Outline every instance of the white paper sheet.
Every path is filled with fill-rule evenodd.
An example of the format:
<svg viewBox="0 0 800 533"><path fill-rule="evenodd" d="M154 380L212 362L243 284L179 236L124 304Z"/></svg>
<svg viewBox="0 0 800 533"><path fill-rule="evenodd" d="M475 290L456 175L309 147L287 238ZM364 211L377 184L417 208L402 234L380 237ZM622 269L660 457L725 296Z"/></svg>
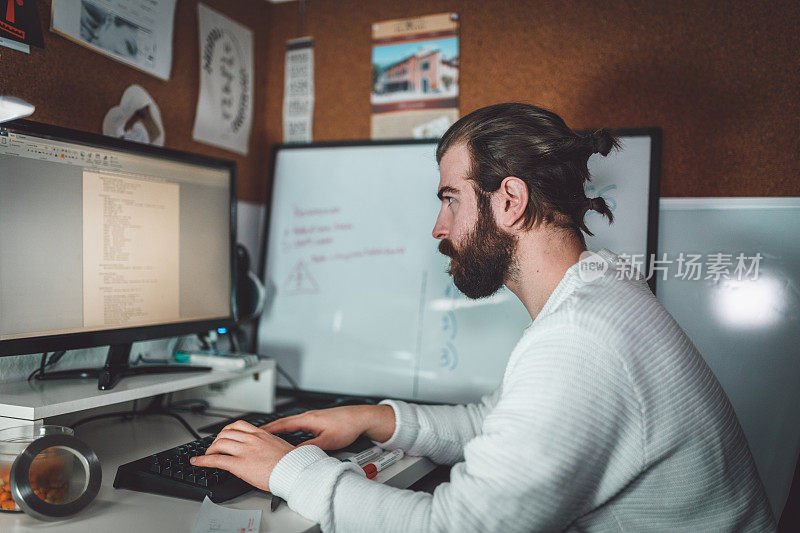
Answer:
<svg viewBox="0 0 800 533"><path fill-rule="evenodd" d="M160 146L164 146L165 134L159 107L148 92L139 85L133 84L124 91L119 105L112 107L105 116L103 123L103 134L132 141Z"/></svg>
<svg viewBox="0 0 800 533"><path fill-rule="evenodd" d="M252 121L254 74L252 31L202 4L198 4L200 60L200 88L193 134L195 140L247 155Z"/></svg>
<svg viewBox="0 0 800 533"><path fill-rule="evenodd" d="M176 0L53 0L51 22L52 31L93 50L165 80L169 79L171 70L173 29Z"/></svg>
<svg viewBox="0 0 800 533"><path fill-rule="evenodd" d="M228 508L215 504L206 496L203 502L194 527L191 533L259 533L262 510L240 510Z"/></svg>
<svg viewBox="0 0 800 533"><path fill-rule="evenodd" d="M313 40L308 37L288 41L287 46L285 70L285 82L283 116L284 142L311 142L314 104L314 67Z"/></svg>

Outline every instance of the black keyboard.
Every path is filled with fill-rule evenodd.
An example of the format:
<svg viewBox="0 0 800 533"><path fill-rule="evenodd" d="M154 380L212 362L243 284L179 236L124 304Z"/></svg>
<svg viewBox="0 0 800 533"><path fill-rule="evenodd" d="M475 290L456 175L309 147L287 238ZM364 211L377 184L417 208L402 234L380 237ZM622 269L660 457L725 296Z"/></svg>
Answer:
<svg viewBox="0 0 800 533"><path fill-rule="evenodd" d="M121 465L118 469L113 483L113 487L202 501L207 496L215 503L223 502L256 489L236 476L224 470L191 466L189 457L203 455L223 427L237 420L243 419L256 426L261 426L279 418L299 414L313 408L368 402L363 400L348 400L332 403L328 401L321 405L306 402L303 406L288 407L275 414L252 412L201 428L199 432L211 432L212 434L200 439ZM313 438L312 434L299 431L292 433L276 434L294 446ZM362 436L342 451L357 453L372 446L372 442Z"/></svg>
<svg viewBox="0 0 800 533"><path fill-rule="evenodd" d="M189 457L203 455L217 435L213 434L206 437L149 456L120 466L117 471L113 486L117 488L122 488L201 501L207 496L215 503L223 502L255 489L254 487L225 470L196 467L189 463ZM310 434L299 432L277 435L293 445L297 445L314 437Z"/></svg>

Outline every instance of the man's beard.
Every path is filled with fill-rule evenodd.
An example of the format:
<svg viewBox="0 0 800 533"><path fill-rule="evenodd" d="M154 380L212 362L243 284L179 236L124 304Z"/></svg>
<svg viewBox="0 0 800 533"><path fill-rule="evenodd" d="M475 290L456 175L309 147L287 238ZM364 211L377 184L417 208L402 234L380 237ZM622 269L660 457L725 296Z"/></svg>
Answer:
<svg viewBox="0 0 800 533"><path fill-rule="evenodd" d="M441 241L438 247L440 253L452 258L447 272L453 277L454 285L469 298L474 299L487 297L498 291L513 268L513 258L516 241L513 236L501 230L496 224L493 219L488 199L478 195L478 220L474 228L464 241L460 250L456 250L452 243L446 239Z"/></svg>

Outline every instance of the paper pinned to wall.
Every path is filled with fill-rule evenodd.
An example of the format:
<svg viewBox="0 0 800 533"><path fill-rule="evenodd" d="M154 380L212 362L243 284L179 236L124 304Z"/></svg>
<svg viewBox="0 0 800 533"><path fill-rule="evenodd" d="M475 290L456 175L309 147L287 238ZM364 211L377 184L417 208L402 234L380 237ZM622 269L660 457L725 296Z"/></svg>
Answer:
<svg viewBox="0 0 800 533"><path fill-rule="evenodd" d="M172 41L176 0L52 0L51 31L90 49L164 80L170 79L172 56Z"/></svg>
<svg viewBox="0 0 800 533"><path fill-rule="evenodd" d="M251 30L203 4L198 4L200 59L200 90L193 133L194 140L217 146L246 155L251 130L253 106L253 35Z"/></svg>
<svg viewBox="0 0 800 533"><path fill-rule="evenodd" d="M159 108L149 93L140 86L135 84L127 88L123 94L119 105L112 107L105 116L103 123L103 134L132 141L160 146L164 146L165 133Z"/></svg>
<svg viewBox="0 0 800 533"><path fill-rule="evenodd" d="M437 138L458 118L459 70L459 19L457 13L441 13L435 15L379 22L372 25L372 101L371 134L373 139L402 138Z"/></svg>
<svg viewBox="0 0 800 533"><path fill-rule="evenodd" d="M245 510L231 509L215 504L206 496L203 502L195 524L192 533L259 533L262 510Z"/></svg>
<svg viewBox="0 0 800 533"><path fill-rule="evenodd" d="M312 142L312 135L314 100L314 65L313 40L310 36L287 41L283 116L284 142Z"/></svg>

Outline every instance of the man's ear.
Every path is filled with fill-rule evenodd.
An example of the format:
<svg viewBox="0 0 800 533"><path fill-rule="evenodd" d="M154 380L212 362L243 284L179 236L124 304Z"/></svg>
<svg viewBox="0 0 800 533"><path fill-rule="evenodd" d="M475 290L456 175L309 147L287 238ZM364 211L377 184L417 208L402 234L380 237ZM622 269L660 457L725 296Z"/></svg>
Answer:
<svg viewBox="0 0 800 533"><path fill-rule="evenodd" d="M514 176L509 176L502 181L500 186L495 195L497 224L509 228L521 221L528 204L529 197L528 188L524 181Z"/></svg>

